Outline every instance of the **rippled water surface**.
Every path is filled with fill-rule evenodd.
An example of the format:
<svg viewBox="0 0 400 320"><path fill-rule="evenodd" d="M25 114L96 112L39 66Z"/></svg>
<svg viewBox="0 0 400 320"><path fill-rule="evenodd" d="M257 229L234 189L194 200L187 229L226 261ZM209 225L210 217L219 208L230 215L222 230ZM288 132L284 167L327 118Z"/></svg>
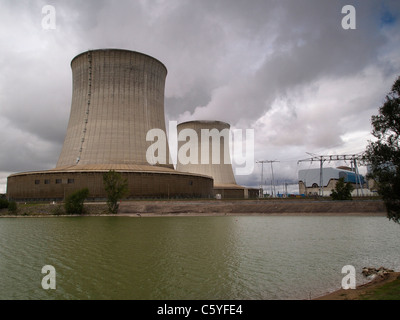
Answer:
<svg viewBox="0 0 400 320"><path fill-rule="evenodd" d="M13 218L0 218L0 299L307 299L340 288L343 275L341 271L344 265L353 265L357 272L357 285L365 281L361 275L361 268L367 266L392 268L399 272L400 266L400 226L384 217L294 217L228 216L224 217L163 217L157 218L101 217ZM40 284L44 276L41 272L43 265L53 265L56 271L56 290L44 290Z"/></svg>

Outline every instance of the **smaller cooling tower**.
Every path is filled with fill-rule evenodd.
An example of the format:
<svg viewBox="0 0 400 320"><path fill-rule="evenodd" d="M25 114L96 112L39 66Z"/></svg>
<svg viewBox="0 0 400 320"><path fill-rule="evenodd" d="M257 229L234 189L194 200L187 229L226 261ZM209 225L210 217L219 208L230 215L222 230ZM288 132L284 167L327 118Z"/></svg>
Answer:
<svg viewBox="0 0 400 320"><path fill-rule="evenodd" d="M234 176L229 153L229 134L230 124L219 121L202 121L191 121L182 123L177 126L178 136L178 151L177 170L183 172L188 172L206 175L213 177L214 181L214 186L219 185L237 185ZM203 144L208 142L208 147Z"/></svg>
<svg viewBox="0 0 400 320"><path fill-rule="evenodd" d="M177 171L211 176L214 180L214 195L220 194L224 198L248 198L248 190L244 187L237 185L234 175L229 150L229 136L230 124L219 121L211 121L201 120L199 121L190 121L181 123L177 126L178 140L178 148Z"/></svg>

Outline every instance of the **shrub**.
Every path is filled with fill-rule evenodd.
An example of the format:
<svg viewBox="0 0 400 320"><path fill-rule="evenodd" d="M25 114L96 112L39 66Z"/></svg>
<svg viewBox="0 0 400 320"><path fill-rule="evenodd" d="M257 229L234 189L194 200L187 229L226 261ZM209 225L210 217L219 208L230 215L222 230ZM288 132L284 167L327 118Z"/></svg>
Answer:
<svg viewBox="0 0 400 320"><path fill-rule="evenodd" d="M84 202L87 197L88 197L89 193L89 192L88 188L84 188L76 191L68 196L67 197L64 206L66 213L71 214L82 214L84 211Z"/></svg>
<svg viewBox="0 0 400 320"><path fill-rule="evenodd" d="M8 211L12 213L16 213L17 209L17 203L14 201L10 201L8 204Z"/></svg>
<svg viewBox="0 0 400 320"><path fill-rule="evenodd" d="M0 198L0 209L7 208L8 208L9 203L7 199L3 198Z"/></svg>
<svg viewBox="0 0 400 320"><path fill-rule="evenodd" d="M354 189L350 182L345 183L344 178L339 178L338 182L336 183L335 190L332 190L331 196L333 200L352 200L352 197L351 193Z"/></svg>

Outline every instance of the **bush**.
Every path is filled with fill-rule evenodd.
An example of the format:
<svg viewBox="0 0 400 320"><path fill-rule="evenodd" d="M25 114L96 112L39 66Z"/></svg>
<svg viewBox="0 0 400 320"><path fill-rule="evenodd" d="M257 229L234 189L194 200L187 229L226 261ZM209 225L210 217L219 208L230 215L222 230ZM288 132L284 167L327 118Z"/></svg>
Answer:
<svg viewBox="0 0 400 320"><path fill-rule="evenodd" d="M88 188L84 188L76 191L68 196L67 197L64 206L66 213L71 214L80 214L84 213L84 202L87 197L88 197L89 193L89 192Z"/></svg>
<svg viewBox="0 0 400 320"><path fill-rule="evenodd" d="M4 198L0 198L0 209L7 208L8 208L9 204L8 200Z"/></svg>
<svg viewBox="0 0 400 320"><path fill-rule="evenodd" d="M12 213L16 213L17 209L17 203L14 201L10 201L8 204L8 211Z"/></svg>

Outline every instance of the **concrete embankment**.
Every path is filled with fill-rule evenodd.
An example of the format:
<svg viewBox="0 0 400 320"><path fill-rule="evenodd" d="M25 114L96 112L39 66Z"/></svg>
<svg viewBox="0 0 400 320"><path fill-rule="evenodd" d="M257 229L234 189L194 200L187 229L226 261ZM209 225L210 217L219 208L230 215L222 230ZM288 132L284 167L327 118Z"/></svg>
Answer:
<svg viewBox="0 0 400 320"><path fill-rule="evenodd" d="M248 200L202 201L133 201L121 202L119 214L144 214L163 215L167 214L182 215L197 215L202 214L225 215L251 215L258 214L281 215L364 215L379 216L386 215L385 207L382 201L372 200L342 201L319 201L297 200Z"/></svg>
<svg viewBox="0 0 400 320"><path fill-rule="evenodd" d="M338 201L322 200L324 201L301 199L284 199L280 200L155 200L121 201L118 215L145 216L161 216L172 215L176 216L211 215L295 215L303 216L316 215L347 215L370 216L385 216L386 212L385 207L383 202L379 200L366 200ZM16 213L12 214L5 209L0 210L0 216L46 216L63 215L65 214L62 203L48 204L18 204L18 209ZM85 207L86 215L108 215L106 203L96 203L85 203Z"/></svg>

